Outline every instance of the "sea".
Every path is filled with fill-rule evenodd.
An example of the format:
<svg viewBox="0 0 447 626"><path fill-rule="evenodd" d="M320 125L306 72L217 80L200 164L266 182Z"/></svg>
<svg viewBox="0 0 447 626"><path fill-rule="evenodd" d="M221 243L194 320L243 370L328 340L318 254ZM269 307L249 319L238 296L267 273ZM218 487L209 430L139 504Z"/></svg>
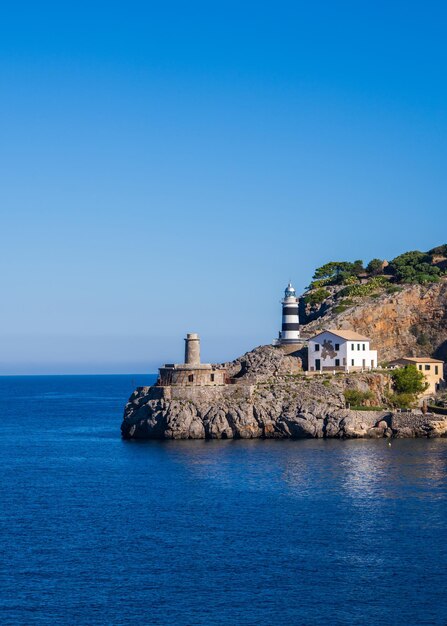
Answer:
<svg viewBox="0 0 447 626"><path fill-rule="evenodd" d="M38 376L0 378L0 625L10 625L237 625L445 625L447 620L447 440L375 440L258 440L131 442L119 438L124 404L136 385L151 384L153 376Z"/></svg>

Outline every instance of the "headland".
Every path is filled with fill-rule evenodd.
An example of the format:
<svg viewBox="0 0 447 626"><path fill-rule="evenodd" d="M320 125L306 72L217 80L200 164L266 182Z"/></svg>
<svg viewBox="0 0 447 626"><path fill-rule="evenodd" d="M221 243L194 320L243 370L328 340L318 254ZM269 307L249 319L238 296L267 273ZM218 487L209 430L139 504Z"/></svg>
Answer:
<svg viewBox="0 0 447 626"><path fill-rule="evenodd" d="M282 302L281 330L271 345L261 346L228 363L202 364L200 358L200 340L197 333L190 333L185 337L185 363L164 365L154 386L137 388L126 405L121 430L124 439L340 438L447 437L447 402L444 371L447 354L447 244L425 253L416 251L403 254L389 262L374 258L365 269L361 261L329 263L316 270L312 282L303 295L298 298L291 282L287 285Z"/></svg>

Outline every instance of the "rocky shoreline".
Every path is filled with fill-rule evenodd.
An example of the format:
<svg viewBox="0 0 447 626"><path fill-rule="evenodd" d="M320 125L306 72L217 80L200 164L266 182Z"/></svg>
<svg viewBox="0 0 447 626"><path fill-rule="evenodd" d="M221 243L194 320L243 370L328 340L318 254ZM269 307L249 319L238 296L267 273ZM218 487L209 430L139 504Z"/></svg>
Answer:
<svg viewBox="0 0 447 626"><path fill-rule="evenodd" d="M316 401L304 408L299 401L283 402L275 391L260 392L255 389L234 390L234 397L227 393L219 395L197 394L194 400L179 396L167 388L143 387L136 390L127 403L121 430L124 439L200 439L293 438L327 438L438 437L447 436L447 417L428 413L377 411L358 411L328 406L325 402Z"/></svg>
<svg viewBox="0 0 447 626"><path fill-rule="evenodd" d="M373 394L372 404L382 405L389 383L388 377L379 373L363 373L306 377L305 373L290 375L290 358L271 346L263 346L226 365L231 373L233 384L211 387L154 386L137 388L126 405L121 430L124 439L181 439L320 438L447 437L447 416L428 413L346 409L344 393L346 389L370 390Z"/></svg>

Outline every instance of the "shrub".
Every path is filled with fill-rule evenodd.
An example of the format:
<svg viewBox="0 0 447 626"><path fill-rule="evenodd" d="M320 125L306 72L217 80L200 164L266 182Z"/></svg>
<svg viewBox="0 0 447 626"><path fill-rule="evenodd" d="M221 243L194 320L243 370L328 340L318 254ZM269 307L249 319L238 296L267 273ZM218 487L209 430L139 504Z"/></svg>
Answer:
<svg viewBox="0 0 447 626"><path fill-rule="evenodd" d="M363 392L355 389L348 389L344 391L344 395L346 402L352 405L359 406L365 406L367 402L374 399L374 395L371 391L367 391Z"/></svg>
<svg viewBox="0 0 447 626"><path fill-rule="evenodd" d="M410 393L396 393L388 395L388 401L391 406L395 408L399 408L406 409L412 408L416 402L415 395Z"/></svg>
<svg viewBox="0 0 447 626"><path fill-rule="evenodd" d="M443 244L432 249L427 253L431 255L443 256L447 257L447 244Z"/></svg>
<svg viewBox="0 0 447 626"><path fill-rule="evenodd" d="M327 289L321 288L314 290L309 293L305 296L305 303L312 305L316 305L321 303L330 296L330 292Z"/></svg>
<svg viewBox="0 0 447 626"><path fill-rule="evenodd" d="M383 269L383 261L379 259L376 258L371 260L368 264L366 268L366 272L371 275L377 275L382 273Z"/></svg>
<svg viewBox="0 0 447 626"><path fill-rule="evenodd" d="M368 296L375 292L378 289L388 284L388 279L384 276L376 276L370 280L365 284L358 284L350 286L345 287L339 292L339 296L363 297Z"/></svg>
<svg viewBox="0 0 447 626"><path fill-rule="evenodd" d="M421 333L417 336L416 341L416 343L421 346L426 346L430 345L430 341L428 337L425 333Z"/></svg>
<svg viewBox="0 0 447 626"><path fill-rule="evenodd" d="M413 365L408 365L404 367L394 370L391 374L394 389L397 394L407 394L418 395L427 389L428 385L425 380L424 374Z"/></svg>
<svg viewBox="0 0 447 626"><path fill-rule="evenodd" d="M353 285L358 284L358 280L357 276L351 275L347 275L343 280L343 284L346 285Z"/></svg>
<svg viewBox="0 0 447 626"><path fill-rule="evenodd" d="M403 288L395 285L389 285L386 289L386 293L391 294L399 292L401 292Z"/></svg>
<svg viewBox="0 0 447 626"><path fill-rule="evenodd" d="M359 406L351 405L351 410L364 411L383 411L385 407L379 406Z"/></svg>
<svg viewBox="0 0 447 626"><path fill-rule="evenodd" d="M349 306L342 304L335 306L334 308L334 312L337 314L343 313L345 311L349 308Z"/></svg>

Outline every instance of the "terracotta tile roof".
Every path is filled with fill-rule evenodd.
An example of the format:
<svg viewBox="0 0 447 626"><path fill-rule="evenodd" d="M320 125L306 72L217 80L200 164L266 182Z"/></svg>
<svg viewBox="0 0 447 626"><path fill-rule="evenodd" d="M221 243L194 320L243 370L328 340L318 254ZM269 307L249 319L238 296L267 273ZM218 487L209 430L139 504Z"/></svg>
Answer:
<svg viewBox="0 0 447 626"><path fill-rule="evenodd" d="M328 332L348 341L352 340L365 341L370 341L370 339L354 331L342 329L338 330L339 329L326 329L322 331L310 339L313 339L325 332Z"/></svg>
<svg viewBox="0 0 447 626"><path fill-rule="evenodd" d="M399 359L390 362L392 363L401 361L420 363L444 363L444 361L427 357L402 357Z"/></svg>

